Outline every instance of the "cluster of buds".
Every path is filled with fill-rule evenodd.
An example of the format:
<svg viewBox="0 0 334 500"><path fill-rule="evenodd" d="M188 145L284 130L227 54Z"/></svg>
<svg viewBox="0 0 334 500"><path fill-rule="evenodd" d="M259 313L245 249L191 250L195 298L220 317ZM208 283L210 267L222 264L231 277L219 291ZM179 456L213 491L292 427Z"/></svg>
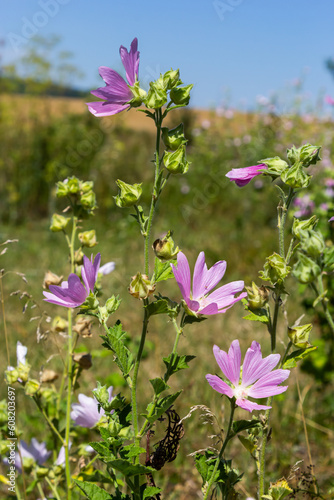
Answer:
<svg viewBox="0 0 334 500"><path fill-rule="evenodd" d="M143 101L147 108L152 109L159 109L167 103L168 99L168 91L171 103L172 103L178 106L185 106L189 103L190 97L190 92L193 86L193 84L182 87L183 83L179 77L179 70L171 70L163 74L156 80L150 83L150 87L146 97Z"/></svg>
<svg viewBox="0 0 334 500"><path fill-rule="evenodd" d="M93 181L86 181L86 182L79 180L77 177L73 176L69 178L57 183L57 189L56 194L58 198L69 197L71 198L71 205L73 208L75 216L84 217L93 213L97 206L96 201L96 197L93 188L94 184Z"/></svg>
<svg viewBox="0 0 334 500"><path fill-rule="evenodd" d="M165 168L172 174L183 174L187 172L189 168L190 163L186 160L186 145L187 141L184 135L184 128L182 123L176 127L172 129L168 129L167 127L163 127L161 131L161 137L166 147L172 151L165 151L163 159Z"/></svg>
<svg viewBox="0 0 334 500"><path fill-rule="evenodd" d="M268 281L275 285L276 283L281 284L290 272L291 268L286 263L285 259L278 254L274 252L271 256L267 257L266 262L264 266L264 271L260 271L260 276L262 280Z"/></svg>

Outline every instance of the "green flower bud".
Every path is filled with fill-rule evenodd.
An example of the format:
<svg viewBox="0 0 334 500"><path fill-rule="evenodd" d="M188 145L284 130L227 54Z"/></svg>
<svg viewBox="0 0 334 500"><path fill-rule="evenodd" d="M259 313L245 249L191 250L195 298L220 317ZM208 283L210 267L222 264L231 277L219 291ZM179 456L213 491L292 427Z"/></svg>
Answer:
<svg viewBox="0 0 334 500"><path fill-rule="evenodd" d="M180 83L179 76L179 70L172 70L172 69L168 71L163 75L164 87L168 90L170 90L178 84Z"/></svg>
<svg viewBox="0 0 334 500"><path fill-rule="evenodd" d="M81 310L92 310L90 311L96 310L99 306L99 302L97 298L91 293L90 293L83 304L80 307Z"/></svg>
<svg viewBox="0 0 334 500"><path fill-rule="evenodd" d="M312 176L306 174L301 164L297 162L294 166L291 167L284 170L281 175L281 180L287 185L293 188L303 188L308 187Z"/></svg>
<svg viewBox="0 0 334 500"><path fill-rule="evenodd" d="M162 107L167 101L167 92L163 85L163 79L159 79L155 82L150 82L150 88L148 92L147 96L144 102L147 108L154 109L158 109Z"/></svg>
<svg viewBox="0 0 334 500"><path fill-rule="evenodd" d="M0 400L0 426L1 426L8 422L7 409L7 404L6 400L2 400L1 402ZM2 441L0 441L0 455L4 454L8 449L7 444L8 446L8 441L5 441L6 445L4 450L2 446L5 443Z"/></svg>
<svg viewBox="0 0 334 500"><path fill-rule="evenodd" d="M114 438L118 436L122 428L121 424L118 423L114 421L111 421L108 426L108 432L109 432L111 437L115 437Z"/></svg>
<svg viewBox="0 0 334 500"><path fill-rule="evenodd" d="M265 164L269 168L265 171L271 176L276 177L280 176L285 169L289 167L288 163L281 159L281 158L277 156L273 158L267 158L259 161L260 164Z"/></svg>
<svg viewBox="0 0 334 500"><path fill-rule="evenodd" d="M114 295L108 299L105 304L106 309L109 314L111 314L113 313L119 308L121 301L119 298L119 296L114 296Z"/></svg>
<svg viewBox="0 0 334 500"><path fill-rule="evenodd" d="M142 275L139 271L136 276L133 276L128 290L130 294L136 298L141 299L146 299L150 295L154 293L156 287L155 284L152 285L150 280L147 275Z"/></svg>
<svg viewBox="0 0 334 500"><path fill-rule="evenodd" d="M118 207L122 208L126 208L134 206L139 200L141 196L142 192L142 183L130 185L118 179L116 183L120 190L118 195L114 197L115 202Z"/></svg>
<svg viewBox="0 0 334 500"><path fill-rule="evenodd" d="M17 368L18 372L18 379L23 383L27 382L28 379L31 366L27 363L24 364L20 362Z"/></svg>
<svg viewBox="0 0 334 500"><path fill-rule="evenodd" d="M22 462L23 468L25 472L30 473L33 468L35 464L35 460L33 458L27 457L22 457Z"/></svg>
<svg viewBox="0 0 334 500"><path fill-rule="evenodd" d="M302 253L298 251L298 259L297 263L293 266L293 274L301 284L307 284L313 282L321 273L321 269L313 260Z"/></svg>
<svg viewBox="0 0 334 500"><path fill-rule="evenodd" d="M299 162L299 158L300 154L298 149L293 145L292 148L288 149L287 152L287 156L291 164L293 165L298 162Z"/></svg>
<svg viewBox="0 0 334 500"><path fill-rule="evenodd" d="M84 254L80 248L79 250L75 251L74 258L74 260L75 264L79 265L83 265L83 260Z"/></svg>
<svg viewBox="0 0 334 500"><path fill-rule="evenodd" d="M297 239L301 239L300 232L300 231L314 229L318 222L317 216L313 215L310 219L304 220L300 220L296 218L294 218L292 229L293 234Z"/></svg>
<svg viewBox="0 0 334 500"><path fill-rule="evenodd" d="M110 411L112 405L109 401L110 396L108 391L107 386L101 386L98 382L98 386L97 388L93 390L94 396L98 402L102 407L105 411Z"/></svg>
<svg viewBox="0 0 334 500"><path fill-rule="evenodd" d="M95 230L92 230L88 231L82 232L78 234L78 237L80 241L82 246L86 247L91 248L97 245L96 237L96 233Z"/></svg>
<svg viewBox="0 0 334 500"><path fill-rule="evenodd" d="M186 147L182 144L177 150L173 152L169 152L165 151L163 159L164 165L168 171L172 174L184 174L188 171L190 163L186 159Z"/></svg>
<svg viewBox="0 0 334 500"><path fill-rule="evenodd" d="M83 208L87 210L94 210L96 207L97 206L96 201L96 197L95 193L91 190L89 190L81 195L80 198L80 202Z"/></svg>
<svg viewBox="0 0 334 500"><path fill-rule="evenodd" d="M67 196L69 193L68 184L69 183L60 181L56 183L57 190L56 191L56 196L59 198Z"/></svg>
<svg viewBox="0 0 334 500"><path fill-rule="evenodd" d="M74 176L69 178L67 184L68 192L71 194L75 194L79 193L80 189L80 186L79 179Z"/></svg>
<svg viewBox="0 0 334 500"><path fill-rule="evenodd" d="M168 232L163 239L159 239L155 240L152 246L155 254L161 261L168 261L176 258L179 251L179 246L175 248L175 244L172 238L172 231L168 231Z"/></svg>
<svg viewBox="0 0 334 500"><path fill-rule="evenodd" d="M268 257L264 266L264 271L260 271L260 276L264 281L269 281L273 284L278 283L282 283L283 281L288 275L290 273L291 267L286 265L285 259L278 254L275 253Z"/></svg>
<svg viewBox="0 0 334 500"><path fill-rule="evenodd" d="M132 108L133 107L138 107L142 104L145 99L147 95L146 91L140 88L139 84L140 83L136 81L134 85L129 87L133 95L133 97L129 102Z"/></svg>
<svg viewBox="0 0 334 500"><path fill-rule="evenodd" d="M311 347L311 345L308 341L309 337L309 334L312 328L312 324L307 324L307 325L288 327L288 335L293 345L299 348L305 349L309 347Z"/></svg>
<svg viewBox="0 0 334 500"><path fill-rule="evenodd" d="M299 231L301 242L301 247L303 251L311 257L316 258L320 256L323 252L325 248L325 243L322 235L319 231L311 230L301 230Z"/></svg>
<svg viewBox="0 0 334 500"><path fill-rule="evenodd" d="M188 142L187 141L184 136L184 127L182 122L181 124L174 128L169 130L166 126L161 129L161 136L164 143L166 147L174 151L178 149L179 146L184 145Z"/></svg>
<svg viewBox="0 0 334 500"><path fill-rule="evenodd" d="M300 161L304 167L307 167L313 164L316 164L320 159L321 161L320 155L319 155L321 147L315 146L309 145L311 144L306 144L300 148Z"/></svg>
<svg viewBox="0 0 334 500"><path fill-rule="evenodd" d="M269 292L267 288L263 285L259 288L253 281L251 287L245 287L247 291L248 304L248 308L251 310L256 310L260 309L265 306L269 299Z"/></svg>
<svg viewBox="0 0 334 500"><path fill-rule="evenodd" d="M36 472L37 477L39 478L43 478L47 476L49 472L49 469L45 467L37 467Z"/></svg>
<svg viewBox="0 0 334 500"><path fill-rule="evenodd" d="M58 214L53 214L52 218L51 219L50 230L53 232L57 232L64 231L67 227L71 219L68 217L63 216Z"/></svg>
<svg viewBox="0 0 334 500"><path fill-rule="evenodd" d="M327 272L332 272L334 269L334 246L330 246L332 247L326 247L324 251L323 259L324 263L324 270Z"/></svg>
<svg viewBox="0 0 334 500"><path fill-rule="evenodd" d="M184 87L175 87L171 89L170 93L170 97L173 103L177 105L188 105L190 98L190 92L193 86L193 84L191 84Z"/></svg>
<svg viewBox="0 0 334 500"><path fill-rule="evenodd" d="M15 367L13 370L6 370L5 373L6 379L8 384L10 385L16 383L18 379L18 371Z"/></svg>
<svg viewBox="0 0 334 500"><path fill-rule="evenodd" d="M33 379L29 379L25 385L25 394L29 396L33 396L39 391L40 385L38 381Z"/></svg>
<svg viewBox="0 0 334 500"><path fill-rule="evenodd" d="M93 190L94 184L94 182L92 181L84 181L86 182L82 182L80 186L81 192L83 194Z"/></svg>

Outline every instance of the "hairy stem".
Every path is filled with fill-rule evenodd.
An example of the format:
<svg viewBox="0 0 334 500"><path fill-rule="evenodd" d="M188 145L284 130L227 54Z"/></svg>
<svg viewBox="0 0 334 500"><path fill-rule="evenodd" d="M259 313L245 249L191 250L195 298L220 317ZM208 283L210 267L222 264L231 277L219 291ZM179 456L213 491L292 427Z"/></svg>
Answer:
<svg viewBox="0 0 334 500"><path fill-rule="evenodd" d="M231 438L230 433L232 427L235 408L235 399L234 397L231 401L231 410L230 417L225 439L224 441L218 457L215 464L212 474L208 482L204 487L205 488L205 492L203 498L203 500L207 500L208 499L211 488L214 482L217 471L224 452L228 442Z"/></svg>

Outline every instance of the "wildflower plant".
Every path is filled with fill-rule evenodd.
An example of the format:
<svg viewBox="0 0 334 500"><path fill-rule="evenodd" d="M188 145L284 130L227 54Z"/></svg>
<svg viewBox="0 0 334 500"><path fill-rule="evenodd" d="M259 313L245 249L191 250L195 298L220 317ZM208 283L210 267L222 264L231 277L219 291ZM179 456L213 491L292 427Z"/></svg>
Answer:
<svg viewBox="0 0 334 500"><path fill-rule="evenodd" d="M270 483L265 474L266 450L270 435L269 418L275 407L274 396L287 392L291 370L314 350L309 337L312 325L301 325L296 318L289 323L282 353L277 352L278 324L282 317L281 311L288 298L288 279L293 275L302 283L310 285L317 293L317 301L322 303L328 322L333 325L322 280L323 275L333 268L332 255L316 226L316 220L294 220L289 245L286 241L287 214L298 191L307 188L313 178L308 169L319 161L319 147L308 144L287 150L287 160L276 157L263 159L255 166L234 169L226 175L242 189L256 176L270 176L279 192L278 219L278 247L267 257L259 277L266 284L246 286L243 279L220 285L228 264L222 259L209 267L201 250L192 273L187 258L174 241L171 228L163 228L166 236L154 239L156 211L170 176L191 175L192 168L187 156L187 142L182 123L169 130L164 121L170 113L189 104L192 87L181 82L179 70L168 70L151 83L147 92L140 87L138 40L134 38L129 51L121 45L120 54L126 75L126 80L113 70L103 66L99 71L107 86L91 92L104 101L88 102L88 109L97 119L134 108L150 119L156 131L150 203L146 207L141 200L143 183L128 184L127 180L114 179L119 191L114 198L118 209L132 212L143 246L142 260L123 292L132 295L133 307L141 310L142 321L133 323L127 333L122 324L121 298L110 293L103 293L103 276L114 270L114 262L106 262L100 252L91 253L97 243L95 230L86 227L98 207L93 182L81 180L73 176L57 183L56 197L66 203L62 214L52 215L50 230L64 235L69 255L69 274L66 280L51 272L45 276L44 301L67 313L53 318L52 327L62 338L64 369L58 388L44 388L41 380L55 381L54 373L45 373L34 380L27 352L19 345L18 366L7 368L6 377L9 384L19 383L38 408L50 433L54 451L52 464L45 444L34 440L29 448L23 441L20 450L26 450L33 459L26 467L22 459L23 471L32 476L28 491L36 489L42 498L45 490L56 498L76 499L83 494L90 499L108 499L140 500L165 497L161 475L166 464L175 460L186 433L186 417L179 416L178 403L182 390L173 390L171 379L196 357L192 354L183 354L181 341L184 330L195 323L209 324L213 315L228 314L230 307L245 305L247 320L258 322L257 336L266 328L270 338L270 352L263 355L259 337L254 338L241 363L241 347L235 333L223 332L213 350L220 372L206 375L207 383L231 406L228 423L221 422L217 444L220 449L210 447L193 453L196 468L202 480L202 499L213 498L214 492L223 499L238 497L237 486L243 476L227 457L228 443L237 437L255 464L259 478L257 490L259 500L284 498L292 491L285 479ZM76 348L90 336L93 322L100 328L103 349L110 351L123 380L123 391L97 383L92 395L77 392L80 379L92 365L91 355ZM175 336L170 342L170 352L164 353L160 374L149 380L147 393L143 399L138 386L151 316L162 315ZM175 279L173 299L165 295L164 281ZM162 422L167 425L163 438L153 444L154 433ZM206 384L204 368L199 358L196 383ZM245 420L239 416L243 410L256 413ZM95 433L95 441L83 442L88 432ZM206 406L200 405L213 420L220 421ZM109 370L110 356L106 361L105 370ZM137 336L140 342L128 342Z"/></svg>

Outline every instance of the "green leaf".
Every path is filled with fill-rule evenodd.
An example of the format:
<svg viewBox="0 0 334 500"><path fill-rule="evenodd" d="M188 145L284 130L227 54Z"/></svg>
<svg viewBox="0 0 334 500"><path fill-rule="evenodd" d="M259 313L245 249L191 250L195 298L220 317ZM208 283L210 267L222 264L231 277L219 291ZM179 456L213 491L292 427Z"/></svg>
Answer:
<svg viewBox="0 0 334 500"><path fill-rule="evenodd" d="M257 420L253 419L251 420L241 420L233 422L232 428L234 433L234 434L238 434L240 432L257 427L261 427L261 423L260 420Z"/></svg>
<svg viewBox="0 0 334 500"><path fill-rule="evenodd" d="M316 346L312 346L306 349L299 349L295 351L294 351L289 355L287 356L286 360L283 365L282 369L290 369L296 367L297 363L297 361L304 359L306 357L312 352L318 348Z"/></svg>
<svg viewBox="0 0 334 500"><path fill-rule="evenodd" d="M151 403L147 406L147 410L148 414L144 414L143 416L146 417L149 423L153 423L164 414L166 410L170 407L181 393L183 391L178 391L177 393L167 396L158 400L156 407L153 414L151 416L147 415L149 414L153 404Z"/></svg>
<svg viewBox="0 0 334 500"><path fill-rule="evenodd" d="M117 470L127 477L130 476L148 474L156 471L155 469L138 464L134 465L130 461L123 459L118 459L107 462L109 466Z"/></svg>
<svg viewBox="0 0 334 500"><path fill-rule="evenodd" d="M122 451L122 455L124 452L124 456L128 459L132 457L136 457L143 453L146 453L146 450L143 448L139 446L135 446L131 444L131 445L124 446L121 451Z"/></svg>
<svg viewBox="0 0 334 500"><path fill-rule="evenodd" d="M257 447L252 438L251 436L247 437L242 435L238 435L238 438L247 451L252 455L253 455L257 448Z"/></svg>
<svg viewBox="0 0 334 500"><path fill-rule="evenodd" d="M101 471L96 469L94 469L93 473L89 474L88 472L83 472L81 471L79 476L85 481L97 483L97 482L104 483L113 484L114 480L109 476L105 474Z"/></svg>
<svg viewBox="0 0 334 500"><path fill-rule="evenodd" d="M31 493L34 489L38 483L39 481L39 479L36 479L31 482L26 491L26 493Z"/></svg>
<svg viewBox="0 0 334 500"><path fill-rule="evenodd" d="M148 487L145 485L143 485L145 488L143 492L143 494L142 499L145 500L145 499L153 497L162 491L162 489L158 487L154 486L150 486Z"/></svg>
<svg viewBox="0 0 334 500"><path fill-rule="evenodd" d="M94 484L94 483L87 482L83 482L76 479L74 479L74 480L77 485L85 494L88 499L93 500L109 500L112 498L108 492Z"/></svg>
<svg viewBox="0 0 334 500"><path fill-rule="evenodd" d="M151 281L152 283L156 283L162 281L167 280L174 277L173 271L172 270L171 263L175 265L177 262L176 260L172 260L167 262L161 262L156 256L155 261L155 266L153 276Z"/></svg>
<svg viewBox="0 0 334 500"><path fill-rule="evenodd" d="M183 325L191 324L196 323L202 322L203 321L207 319L205 316L195 317L197 316L190 315L186 315L183 321Z"/></svg>
<svg viewBox="0 0 334 500"><path fill-rule="evenodd" d="M99 441L101 442L90 442L89 445L100 455L103 460L109 460L114 458L114 456L113 452L109 449L109 445L107 443L103 442Z"/></svg>
<svg viewBox="0 0 334 500"><path fill-rule="evenodd" d="M261 308L257 310L250 310L248 306L248 302L247 299L242 299L243 305L244 303L245 308L248 312L248 314L242 318L244 319L252 321L258 321L262 323L267 324L269 323L269 319L267 310L263 308Z"/></svg>
<svg viewBox="0 0 334 500"><path fill-rule="evenodd" d="M146 306L146 310L148 311L149 316L160 314L168 314L169 312L168 302L164 299L160 299L162 300L157 300L153 302Z"/></svg>
<svg viewBox="0 0 334 500"><path fill-rule="evenodd" d="M121 323L118 320L114 327L110 327L108 332L106 336L100 336L104 341L102 345L112 351L116 355L115 361L118 366L122 372L124 376L127 376L131 370L133 365L133 357L131 353L125 345L124 346L123 339L125 338L126 332L123 331Z"/></svg>
<svg viewBox="0 0 334 500"><path fill-rule="evenodd" d="M164 391L164 390L169 389L169 386L165 383L163 379L159 378L154 378L156 379L151 379L150 382L153 387L155 394L158 395Z"/></svg>
<svg viewBox="0 0 334 500"><path fill-rule="evenodd" d="M163 360L165 364L167 369L169 369L169 375L171 375L183 369L185 369L189 368L188 363L192 360L196 358L196 356L189 355L185 355L179 356L176 354L173 359L172 366L169 368L170 361L172 356L172 352L168 357L164 357Z"/></svg>

